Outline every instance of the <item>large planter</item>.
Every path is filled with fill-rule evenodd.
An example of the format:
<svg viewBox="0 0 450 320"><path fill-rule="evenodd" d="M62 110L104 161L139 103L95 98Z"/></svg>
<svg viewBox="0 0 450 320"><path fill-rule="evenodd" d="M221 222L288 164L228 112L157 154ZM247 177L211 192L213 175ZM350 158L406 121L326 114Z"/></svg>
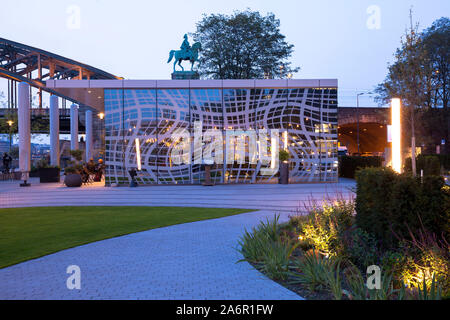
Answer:
<svg viewBox="0 0 450 320"><path fill-rule="evenodd" d="M60 169L58 168L40 168L39 171L40 183L45 183L60 182Z"/></svg>
<svg viewBox="0 0 450 320"><path fill-rule="evenodd" d="M282 162L281 161L279 171L280 169L279 176L279 184L289 184L289 163L287 162Z"/></svg>
<svg viewBox="0 0 450 320"><path fill-rule="evenodd" d="M64 183L67 187L81 187L82 185L82 180L81 175L77 174L68 174L65 176Z"/></svg>
<svg viewBox="0 0 450 320"><path fill-rule="evenodd" d="M30 171L29 175L30 179L32 177L39 177L39 170L32 170L34 171Z"/></svg>
<svg viewBox="0 0 450 320"><path fill-rule="evenodd" d="M207 164L204 166L205 170L205 179L203 183L203 186L211 186L215 185L211 182L211 174L210 169L211 171L211 165Z"/></svg>

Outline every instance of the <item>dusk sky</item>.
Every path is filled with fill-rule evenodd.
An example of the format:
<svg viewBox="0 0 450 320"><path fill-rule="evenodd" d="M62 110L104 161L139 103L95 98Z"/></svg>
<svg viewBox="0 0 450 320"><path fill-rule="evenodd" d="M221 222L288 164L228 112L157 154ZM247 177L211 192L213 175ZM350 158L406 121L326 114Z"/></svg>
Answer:
<svg viewBox="0 0 450 320"><path fill-rule="evenodd" d="M420 30L429 27L434 20L450 14L450 1L446 0L370 0L324 0L320 1L278 0L229 0L225 1L199 0L186 1L180 0L165 1L109 0L78 0L64 1L46 0L34 1L16 0L3 2L0 17L1 37L33 46L91 65L127 79L169 79L172 66L167 63L169 50L178 49L186 32L194 32L202 14L219 13L229 14L236 10L252 9L262 13L273 12L281 22L281 32L287 37L287 41L295 45L295 50L291 60L293 65L302 68L293 78L337 78L339 82L339 106L352 106L356 104L356 90L371 90L386 77L387 64L393 60L393 54L400 43L400 39L409 25L409 10L412 5L414 20L420 23ZM373 106L371 99L362 97L361 106ZM1 80L1 88L5 88L7 80Z"/></svg>

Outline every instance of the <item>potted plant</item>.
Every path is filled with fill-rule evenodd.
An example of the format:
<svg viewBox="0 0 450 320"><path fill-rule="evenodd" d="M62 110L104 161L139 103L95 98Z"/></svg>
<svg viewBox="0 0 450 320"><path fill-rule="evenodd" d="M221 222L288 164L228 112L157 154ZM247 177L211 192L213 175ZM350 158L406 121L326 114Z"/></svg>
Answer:
<svg viewBox="0 0 450 320"><path fill-rule="evenodd" d="M33 165L31 167L31 171L30 171L29 175L30 179L32 177L39 177L39 168L38 168Z"/></svg>
<svg viewBox="0 0 450 320"><path fill-rule="evenodd" d="M288 151L284 150L280 150L279 153L280 168L279 175L279 184L288 184L289 182L289 161L290 155Z"/></svg>
<svg viewBox="0 0 450 320"><path fill-rule="evenodd" d="M48 167L43 167L39 169L39 173L40 183L45 183L60 182L60 168L57 166L46 166Z"/></svg>
<svg viewBox="0 0 450 320"><path fill-rule="evenodd" d="M70 161L70 165L65 168L64 172L65 176L64 183L67 187L81 187L82 183L82 180L81 173L84 167L80 164L77 163L82 160L82 151L80 150L70 150L70 152L71 156L75 159L74 161Z"/></svg>
<svg viewBox="0 0 450 320"><path fill-rule="evenodd" d="M38 175L40 179L40 183L46 183L59 182L60 180L60 170L59 166L53 166L49 165L47 160L43 158L37 163L37 167Z"/></svg>

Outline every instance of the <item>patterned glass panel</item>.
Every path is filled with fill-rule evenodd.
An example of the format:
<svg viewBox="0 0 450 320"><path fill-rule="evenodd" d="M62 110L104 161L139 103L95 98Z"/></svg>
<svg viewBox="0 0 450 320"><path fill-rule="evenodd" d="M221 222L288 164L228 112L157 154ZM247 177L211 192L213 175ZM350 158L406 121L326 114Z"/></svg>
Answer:
<svg viewBox="0 0 450 320"><path fill-rule="evenodd" d="M337 88L319 88L191 89L180 89L105 89L106 171L106 183L129 183L128 171L132 168L140 168L137 178L138 184L199 184L204 182L205 163L213 162L211 169L212 183L277 183L279 160L275 155L277 149L287 149L290 154L290 183L300 182L337 181ZM137 140L141 157L139 163L136 148ZM197 129L200 138L194 138ZM179 153L181 145L184 151Z"/></svg>

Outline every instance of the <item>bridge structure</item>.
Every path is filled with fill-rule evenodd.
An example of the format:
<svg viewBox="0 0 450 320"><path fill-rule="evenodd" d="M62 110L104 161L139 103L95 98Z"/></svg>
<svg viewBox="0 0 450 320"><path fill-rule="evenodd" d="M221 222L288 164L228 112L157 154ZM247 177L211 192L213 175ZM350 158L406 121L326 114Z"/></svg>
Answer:
<svg viewBox="0 0 450 320"><path fill-rule="evenodd" d="M358 141L359 143L359 154L370 153L376 154L384 152L389 146L387 132L387 127L391 122L390 108L384 108L362 107L358 108L352 107L340 107L338 110L338 140L341 146L346 146L350 154L358 154Z"/></svg>
<svg viewBox="0 0 450 320"><path fill-rule="evenodd" d="M121 78L107 72L79 62L44 50L2 38L0 38L0 77L8 79L8 108L17 106L17 82L23 82L27 83L31 86L38 89L39 107L42 108L42 92L44 91L62 98L75 104L84 105L84 101L71 95L67 95L62 91L46 87L46 80L59 80L108 79L121 79Z"/></svg>
<svg viewBox="0 0 450 320"><path fill-rule="evenodd" d="M70 80L111 79L122 79L122 78L86 64L34 47L6 39L0 37L0 77L7 79L8 84L6 108L0 109L0 119L8 114L13 114L17 111L18 99L18 95L17 84L21 82L29 84L31 88L37 89L37 98L38 96L37 108L31 108L31 121L39 119L49 123L49 108L43 108L43 91L62 99L59 112L61 133L68 133L70 130L70 112L66 108L66 103L75 104L82 113L88 110L95 111L100 110L93 99L88 99L84 96L78 96L63 88L50 88L45 84L49 80ZM80 115L79 129L84 129L84 117ZM47 133L45 132L32 132L35 133Z"/></svg>
<svg viewBox="0 0 450 320"><path fill-rule="evenodd" d="M31 133L36 134L49 134L50 114L50 108L44 108L40 109L38 108L31 108ZM59 128L60 134L70 134L70 108L59 108ZM17 108L0 108L0 119L5 118L7 119L11 117L13 118L17 118ZM79 114L79 119L78 130L80 134L85 133L85 120L83 114ZM33 121L38 121L39 125L33 127Z"/></svg>
<svg viewBox="0 0 450 320"><path fill-rule="evenodd" d="M29 139L31 132L31 126L26 124L29 118L31 122L37 120L44 123L43 128L49 128L41 132L32 133L50 133L51 150L51 164L58 165L60 161L59 134L71 132L71 149L79 149L79 132L86 134L86 153L86 158L91 157L93 149L100 148L102 132L102 116L96 118L95 114L101 115L103 101L99 102L100 90L92 90L89 94L79 91L75 93L66 88L56 88L47 86L48 82L54 80L79 80L83 81L98 80L116 80L122 78L80 62L34 47L6 39L0 37L0 77L6 79L8 84L7 95L7 100L0 112L0 118L16 119L18 130L26 133L19 133L19 149L26 149L26 153L30 153ZM50 94L49 108L43 108L43 92ZM32 88L37 91L37 108L32 108ZM21 171L26 172L30 166L29 159L21 165ZM67 102L71 103L70 110L65 107Z"/></svg>

